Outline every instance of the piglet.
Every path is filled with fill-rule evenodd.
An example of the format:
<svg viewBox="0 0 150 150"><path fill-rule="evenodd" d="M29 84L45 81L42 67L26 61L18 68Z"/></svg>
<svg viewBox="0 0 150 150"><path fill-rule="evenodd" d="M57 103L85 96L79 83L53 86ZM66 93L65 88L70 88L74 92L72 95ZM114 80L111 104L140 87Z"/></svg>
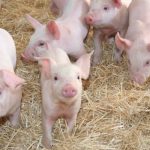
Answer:
<svg viewBox="0 0 150 150"><path fill-rule="evenodd" d="M88 11L89 5L89 0L70 0L65 8L63 15L54 21L50 21L45 25L43 25L35 19L28 15L27 16L27 20L31 23L35 30L35 31L31 37L31 38L27 47L22 55L22 59L34 61L34 57L40 56L38 49L42 49L40 48L43 47L45 43L49 43L51 47L51 49L59 48L64 49L67 53L68 54L73 57L78 58L84 54L86 53L83 41L87 35L88 29L87 25L85 23L85 18L84 20L85 15Z"/></svg>
<svg viewBox="0 0 150 150"><path fill-rule="evenodd" d="M115 41L118 48L122 50L125 50L126 53L128 58L128 62L131 79L135 82L139 84L143 84L150 75L150 20L149 22L150 14L150 1L148 0L132 0L131 4L129 8L129 25L125 38L121 37L122 36L118 33L116 36Z"/></svg>
<svg viewBox="0 0 150 150"><path fill-rule="evenodd" d="M41 72L41 76L42 98L42 118L43 136L42 141L43 145L47 148L50 148L52 145L52 128L57 119L62 117L66 120L67 124L67 130L70 134L74 127L81 104L82 84L81 78L82 79L87 79L89 75L90 67L90 60L92 53L92 52L88 54L85 54L79 58L76 62L72 64L68 58L67 62L65 58L68 54L60 53L62 54L58 53L56 54L54 59L50 58L38 58ZM57 49L57 52L62 50L61 49ZM60 58L62 59L57 59Z"/></svg>
<svg viewBox="0 0 150 150"><path fill-rule="evenodd" d="M18 124L20 113L20 109L22 94L22 85L23 85L25 81L21 78L16 75L14 71L16 64L16 50L14 40L13 40L11 35L5 30L4 29L0 29L0 71L0 117L7 116L9 117L9 119L13 126L15 126Z"/></svg>
<svg viewBox="0 0 150 150"><path fill-rule="evenodd" d="M102 54L102 42L108 39L109 37L114 36L115 36L116 32L119 31L123 37L126 32L128 25L128 7L131 1L132 0L92 0L91 3L90 9L88 13L85 18L87 24L92 25L94 28L94 44L95 48L93 60L93 65L100 63L100 59ZM114 55L115 60L118 62L121 60L121 56L122 52L116 49Z"/></svg>

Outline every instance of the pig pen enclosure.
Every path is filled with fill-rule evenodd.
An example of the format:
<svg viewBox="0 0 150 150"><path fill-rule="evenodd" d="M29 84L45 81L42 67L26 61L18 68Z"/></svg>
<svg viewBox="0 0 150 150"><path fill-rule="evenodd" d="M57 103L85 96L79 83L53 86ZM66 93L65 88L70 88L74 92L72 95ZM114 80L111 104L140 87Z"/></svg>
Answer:
<svg viewBox="0 0 150 150"><path fill-rule="evenodd" d="M102 64L91 68L90 79L84 82L84 89L82 97L82 105L78 116L76 125L71 136L66 133L66 127L65 123L62 119L58 120L53 129L53 139L54 145L51 149L58 150L150 150L150 81L147 81L143 86L137 86L132 83L129 77L126 58L125 54L122 61L120 64L116 64L113 60L112 52L113 48L113 44L104 44L104 50ZM3 0L2 7L0 11L0 27L5 29L12 34L16 44L17 50L17 66L16 73L27 81L25 85L24 85L21 109L21 125L17 128L13 128L5 118L0 118L0 150L40 150L44 149L41 143L42 132L41 127L41 96L39 79L40 77L37 64L31 64L23 63L20 59L20 55L23 51L28 43L30 37L34 30L25 18L25 14L30 14L41 22L44 23L51 19L55 19L56 16L52 15L49 8L49 0ZM93 49L92 34L92 30L86 42L86 47L89 51Z"/></svg>

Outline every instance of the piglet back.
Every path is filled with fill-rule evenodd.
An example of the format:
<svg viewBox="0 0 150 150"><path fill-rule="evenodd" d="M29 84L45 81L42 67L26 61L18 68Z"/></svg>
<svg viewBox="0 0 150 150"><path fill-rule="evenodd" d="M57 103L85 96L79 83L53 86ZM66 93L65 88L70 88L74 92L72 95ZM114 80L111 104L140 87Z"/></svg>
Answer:
<svg viewBox="0 0 150 150"><path fill-rule="evenodd" d="M0 29L0 55L1 53L0 57L1 63L4 63L8 65L8 67L8 68L7 67L7 66L5 66L6 68L4 69L8 69L9 69L9 67L13 66L14 69L16 65L16 50L15 43L11 35L5 30L1 28ZM1 64L0 67L0 69L3 69L5 68L1 68Z"/></svg>

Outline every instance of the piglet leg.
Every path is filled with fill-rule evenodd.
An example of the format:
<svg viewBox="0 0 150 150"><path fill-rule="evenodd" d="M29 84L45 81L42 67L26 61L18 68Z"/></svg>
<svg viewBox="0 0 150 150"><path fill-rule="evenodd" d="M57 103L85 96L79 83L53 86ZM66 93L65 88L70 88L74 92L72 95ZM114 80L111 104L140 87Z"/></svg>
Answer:
<svg viewBox="0 0 150 150"><path fill-rule="evenodd" d="M52 144L52 129L53 125L55 122L55 121L45 115L44 114L42 118L42 122L43 132L42 143L47 149L51 148Z"/></svg>
<svg viewBox="0 0 150 150"><path fill-rule="evenodd" d="M122 56L123 50L122 49L118 49L115 43L114 56L114 60L118 63L122 60ZM123 38L124 37L126 33L126 30L128 29L124 29L120 34Z"/></svg>
<svg viewBox="0 0 150 150"><path fill-rule="evenodd" d="M9 119L12 125L16 127L17 127L19 123L20 113L20 107L15 111L17 112L15 112L9 116Z"/></svg>
<svg viewBox="0 0 150 150"><path fill-rule="evenodd" d="M115 44L114 53L114 59L118 64L122 59L122 55L123 51L117 48Z"/></svg>
<svg viewBox="0 0 150 150"><path fill-rule="evenodd" d="M70 135L72 131L75 124L76 124L77 115L78 114L74 115L70 118L68 118L66 119L67 123L67 131Z"/></svg>
<svg viewBox="0 0 150 150"><path fill-rule="evenodd" d="M103 35L100 30L96 30L95 28L94 33L94 48L95 46L94 50L95 48L93 56L93 60L92 64L95 65L99 64L101 60L102 54L102 43L104 39Z"/></svg>

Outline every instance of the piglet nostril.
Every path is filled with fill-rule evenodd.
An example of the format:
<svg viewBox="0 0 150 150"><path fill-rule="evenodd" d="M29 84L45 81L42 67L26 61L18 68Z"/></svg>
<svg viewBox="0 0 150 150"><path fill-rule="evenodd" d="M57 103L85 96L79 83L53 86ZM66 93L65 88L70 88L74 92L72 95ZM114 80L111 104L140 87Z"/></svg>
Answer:
<svg viewBox="0 0 150 150"><path fill-rule="evenodd" d="M93 19L93 18L90 14L88 17L87 15L85 19L87 24L92 25L94 20Z"/></svg>

